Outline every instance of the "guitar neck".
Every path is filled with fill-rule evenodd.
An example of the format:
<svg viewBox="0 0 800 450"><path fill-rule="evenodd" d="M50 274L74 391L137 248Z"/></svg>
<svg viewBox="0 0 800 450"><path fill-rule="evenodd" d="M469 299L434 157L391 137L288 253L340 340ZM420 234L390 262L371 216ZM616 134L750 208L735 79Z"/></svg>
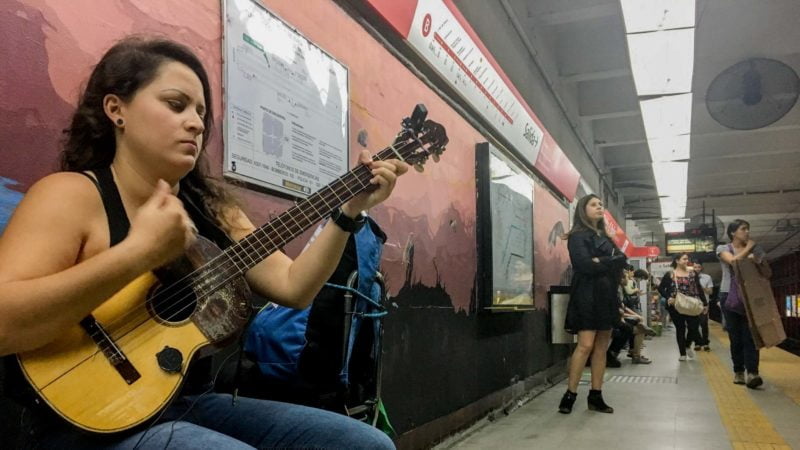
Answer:
<svg viewBox="0 0 800 450"><path fill-rule="evenodd" d="M226 250L229 260L220 263L233 262L240 273L244 273L324 218L328 217L333 210L372 186L369 181L373 176L367 166L360 164L358 166L307 198L298 202L282 214L257 229L248 236ZM373 156L373 160L384 160L397 156L395 148L389 147Z"/></svg>

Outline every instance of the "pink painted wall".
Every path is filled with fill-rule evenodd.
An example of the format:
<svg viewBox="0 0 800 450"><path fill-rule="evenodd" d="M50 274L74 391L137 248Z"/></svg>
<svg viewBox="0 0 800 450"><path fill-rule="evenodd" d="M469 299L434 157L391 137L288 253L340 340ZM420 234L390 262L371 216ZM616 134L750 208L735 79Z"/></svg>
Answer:
<svg viewBox="0 0 800 450"><path fill-rule="evenodd" d="M534 183L534 221L533 225L534 243L534 265L535 269L534 290L535 304L537 308L546 308L548 304L547 299L547 293L551 285L560 285L569 284L568 269L570 263L566 240L561 239L561 236L569 230L569 210L545 188L538 183Z"/></svg>
<svg viewBox="0 0 800 450"><path fill-rule="evenodd" d="M468 310L475 271L474 213L475 209L474 146L483 138L389 53L341 9L329 0L307 0L300 9L296 1L264 0L266 6L348 67L350 75L350 113L351 158L362 148L355 140L360 130L368 131L368 147L375 152L387 145L398 130L400 120L409 114L416 103L426 103L430 118L445 125L451 142L439 165L429 162L423 175L413 171L400 180L392 198L371 212L389 235L383 263L392 291L400 290L405 279L404 248L413 243L414 254L412 282L432 286L439 280L449 294L455 311ZM152 0L103 1L85 0L0 0L0 59L3 63L0 78L0 176L9 179L4 184L14 191L24 192L33 182L55 169L60 141L82 85L99 57L115 40L132 33L164 35L191 46L203 60L211 78L217 122L209 150L212 167L219 174L222 162L221 35L221 8L219 0L176 1ZM242 194L254 222L260 223L289 206L287 201L245 190ZM287 253L296 254L305 242L303 236L287 248Z"/></svg>

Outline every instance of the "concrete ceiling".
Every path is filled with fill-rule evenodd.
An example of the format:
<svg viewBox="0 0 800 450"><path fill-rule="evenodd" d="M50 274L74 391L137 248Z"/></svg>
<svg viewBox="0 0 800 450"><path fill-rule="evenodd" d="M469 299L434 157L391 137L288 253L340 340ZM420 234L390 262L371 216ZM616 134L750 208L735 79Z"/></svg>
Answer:
<svg viewBox="0 0 800 450"><path fill-rule="evenodd" d="M635 242L640 245L651 240L663 246L663 229L659 223L660 211L651 164L628 55L624 24L619 0L455 0L457 4L512 79L520 79L526 64L531 72L536 70L534 60L538 59L552 83L553 94L564 100L565 113L603 171L605 181L622 199L625 218L635 221L640 236ZM706 91L714 78L731 65L751 57L777 59L800 73L800 0L697 0L691 148L689 167L687 217L700 216L705 208L709 223L712 209L725 224L738 216L753 224L752 237L764 247L772 259L800 247L800 230L785 226L783 219L800 220L800 110L796 104L786 115L769 126L749 131L733 130L717 123L710 115L705 103ZM517 30L517 38L527 45L491 47L493 40L488 34L500 24ZM515 81L523 95L536 110L537 99ZM518 54L527 47L527 55Z"/></svg>

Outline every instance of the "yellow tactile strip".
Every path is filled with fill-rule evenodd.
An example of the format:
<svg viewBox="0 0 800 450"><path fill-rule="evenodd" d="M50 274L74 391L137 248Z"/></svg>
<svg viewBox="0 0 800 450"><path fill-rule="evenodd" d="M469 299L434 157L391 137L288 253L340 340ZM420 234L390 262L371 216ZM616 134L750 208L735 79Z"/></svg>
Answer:
<svg viewBox="0 0 800 450"><path fill-rule="evenodd" d="M767 377L770 384L779 389L788 397L800 406L800 383L798 383L798 367L800 367L800 357L778 348L761 349L759 369L763 376ZM709 324L710 332L721 342L727 347L730 345L728 335L724 332L719 324L711 322ZM726 351L725 360L729 362L729 355Z"/></svg>
<svg viewBox="0 0 800 450"><path fill-rule="evenodd" d="M781 449L792 450L787 444L758 405L750 398L750 394L745 386L732 384L733 374L727 357L725 363L717 354L721 352L698 352L697 355L703 366L707 380L719 409L722 422L725 427L734 450L744 449L749 450ZM722 341L724 333L718 325L709 323L715 337ZM762 376L767 376L772 382L772 376L767 374L766 368L761 364L759 368ZM724 336L726 345L728 336Z"/></svg>

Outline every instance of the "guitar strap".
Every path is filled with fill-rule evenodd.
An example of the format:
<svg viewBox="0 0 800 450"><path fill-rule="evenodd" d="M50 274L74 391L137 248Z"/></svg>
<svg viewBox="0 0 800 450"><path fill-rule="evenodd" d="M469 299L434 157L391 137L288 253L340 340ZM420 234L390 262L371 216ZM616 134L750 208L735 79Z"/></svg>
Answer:
<svg viewBox="0 0 800 450"><path fill-rule="evenodd" d="M121 242L128 234L130 227L130 223L126 213L124 207L119 191L113 179L113 175L110 166L93 171L97 179L85 172L78 172L91 180L96 186L100 194L105 209L109 227L110 241L111 247Z"/></svg>
<svg viewBox="0 0 800 450"><path fill-rule="evenodd" d="M113 175L110 166L93 171L97 179L85 172L78 172L91 180L96 186L100 194L106 213L110 236L110 246L114 246L124 240L130 230L130 223L127 215L117 186L113 179ZM197 227L200 235L209 238L223 250L234 243L232 239L218 226L207 215L195 199L189 194L189 190L182 187L178 195L182 201L188 214Z"/></svg>

